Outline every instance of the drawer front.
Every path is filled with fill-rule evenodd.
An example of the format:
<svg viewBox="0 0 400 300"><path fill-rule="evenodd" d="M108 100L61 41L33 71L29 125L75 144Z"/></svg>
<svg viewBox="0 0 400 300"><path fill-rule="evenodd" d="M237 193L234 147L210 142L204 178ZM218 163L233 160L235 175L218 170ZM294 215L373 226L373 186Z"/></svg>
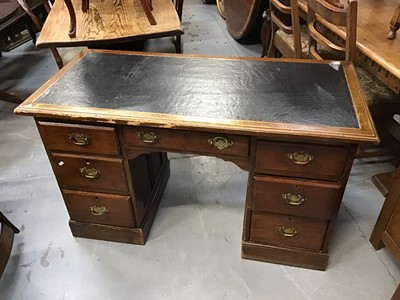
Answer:
<svg viewBox="0 0 400 300"><path fill-rule="evenodd" d="M254 176L253 193L253 210L291 215L320 218L323 219L330 219L336 214L341 201L342 191L341 186L335 183L310 180L300 180L285 178L279 178L268 176Z"/></svg>
<svg viewBox="0 0 400 300"><path fill-rule="evenodd" d="M257 149L255 167L257 172L269 174L285 175L292 177L299 177L321 179L338 179L342 177L345 169L350 149L346 147L295 143L267 142L257 142Z"/></svg>
<svg viewBox="0 0 400 300"><path fill-rule="evenodd" d="M264 244L287 247L301 248L316 251L320 251L322 247L323 242L328 223L327 221L322 221L300 217L289 216L274 214L269 214L253 213L251 218L250 239L251 241Z"/></svg>
<svg viewBox="0 0 400 300"><path fill-rule="evenodd" d="M122 159L114 158L102 158L87 156L70 155L57 153L52 153L51 158L53 164L53 168L58 181L59 185L65 188L86 189L100 191L104 190L106 191L128 193L128 189L122 163Z"/></svg>
<svg viewBox="0 0 400 300"><path fill-rule="evenodd" d="M93 223L126 227L134 227L133 214L130 205L130 197L128 196L93 193L78 192L76 191L63 190L65 202L72 220L82 222Z"/></svg>
<svg viewBox="0 0 400 300"><path fill-rule="evenodd" d="M249 138L247 137L233 135L189 132L178 130L159 129L155 128L125 127L123 132L125 143L127 148L133 148L140 147L153 148L168 150L185 151L189 152L202 153L213 155L230 155L243 157L247 157L249 154Z"/></svg>
<svg viewBox="0 0 400 300"><path fill-rule="evenodd" d="M83 125L68 124L60 123L43 122L39 121L38 124L41 136L46 148L50 150L97 154L104 155L111 155L115 156L119 155L119 148L117 140L116 129L112 127L107 127Z"/></svg>

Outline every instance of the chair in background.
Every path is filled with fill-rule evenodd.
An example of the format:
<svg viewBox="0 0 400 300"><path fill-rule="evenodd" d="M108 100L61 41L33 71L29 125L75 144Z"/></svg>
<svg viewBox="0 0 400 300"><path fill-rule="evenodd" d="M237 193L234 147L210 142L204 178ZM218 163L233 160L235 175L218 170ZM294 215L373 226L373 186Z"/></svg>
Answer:
<svg viewBox="0 0 400 300"><path fill-rule="evenodd" d="M360 148L356 157L379 157L393 155L400 156L400 125L392 118L395 114L400 113L400 96L392 91L372 75L365 70L356 66L357 49L356 44L357 14L357 1L350 0L346 8L337 7L326 0L308 0L308 28L310 36L309 49L310 58L321 60L343 60L352 61L355 65L359 80L372 116L381 139L381 144L377 147ZM336 26L346 27L346 36L345 41L328 29Z"/></svg>
<svg viewBox="0 0 400 300"><path fill-rule="evenodd" d="M349 1L346 9L337 7L325 0L311 0L307 2L308 4L308 28L310 36L309 53L311 58L322 60L323 59L340 59L355 62L356 54L357 7L357 1ZM346 27L346 38L344 47L343 42L331 35L329 30L326 25L330 26L329 24Z"/></svg>
<svg viewBox="0 0 400 300"><path fill-rule="evenodd" d="M270 7L268 19L271 21L271 37L269 43L269 47L266 56L269 57L277 57L281 55L288 58L306 58L308 55L308 35L306 26L300 26L300 21L298 4L298 0L290 0L288 5L279 0L270 0Z"/></svg>
<svg viewBox="0 0 400 300"><path fill-rule="evenodd" d="M24 0L24 8L15 0L0 3L0 58L2 52L8 52L21 45L29 40L36 42L36 34L41 27L39 26L46 17L49 9L47 2L40 0ZM0 101L4 101L14 103L20 103L24 100L16 96L1 88L0 93ZM62 64L56 49L54 53L58 66L62 68ZM30 17L34 15L34 19Z"/></svg>
<svg viewBox="0 0 400 300"><path fill-rule="evenodd" d="M14 236L15 234L19 233L19 229L14 226L0 211L0 223L1 227L0 238L0 279L5 269L10 256L13 244Z"/></svg>
<svg viewBox="0 0 400 300"><path fill-rule="evenodd" d="M359 147L357 152L356 157L360 158L383 157L393 157L392 161L393 165L398 166L400 161L400 123L394 119L396 115L400 114L400 96L391 90L375 77L362 68L356 65L357 57L356 39L357 17L357 1L350 1L347 8L339 8L334 6L323 0L308 0L308 26L310 34L310 58L319 59L338 59L351 61L354 63L361 87L364 93L367 104L370 111L381 140L379 146L367 146ZM383 195L387 194L393 181L393 174L389 173L377 174L372 176L371 180ZM328 22L337 26L342 26L346 27L346 41L339 38L331 31L327 27Z"/></svg>

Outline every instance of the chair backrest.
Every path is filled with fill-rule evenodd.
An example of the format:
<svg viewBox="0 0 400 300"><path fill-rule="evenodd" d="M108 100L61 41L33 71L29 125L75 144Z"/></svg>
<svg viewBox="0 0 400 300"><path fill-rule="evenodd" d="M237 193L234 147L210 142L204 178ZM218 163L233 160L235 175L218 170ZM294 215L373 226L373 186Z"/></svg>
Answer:
<svg viewBox="0 0 400 300"><path fill-rule="evenodd" d="M271 43L274 43L274 36L277 30L281 30L289 36L293 41L294 54L289 56L296 58L302 58L302 50L300 30L300 24L298 4L298 0L289 0L285 1L279 0L270 0L270 10L272 26L272 34Z"/></svg>
<svg viewBox="0 0 400 300"><path fill-rule="evenodd" d="M347 8L341 8L336 6L325 0L308 0L308 27L310 36L309 47L309 54L311 58L322 60L323 59L340 59L354 62L356 57L356 41L357 19L357 0L349 0ZM337 27L345 27L346 37L344 42L332 33L331 29Z"/></svg>

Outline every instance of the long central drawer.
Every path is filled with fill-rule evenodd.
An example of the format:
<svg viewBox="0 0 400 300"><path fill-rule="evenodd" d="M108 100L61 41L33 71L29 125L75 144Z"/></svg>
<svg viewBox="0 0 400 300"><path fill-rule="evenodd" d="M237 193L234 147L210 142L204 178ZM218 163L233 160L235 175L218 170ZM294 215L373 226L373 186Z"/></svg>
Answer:
<svg viewBox="0 0 400 300"><path fill-rule="evenodd" d="M137 127L123 127L123 134L125 145L128 149L131 148L143 147L160 149L169 151L186 152L193 152L214 155L228 155L242 157L249 157L249 137L216 133L209 133L191 132L179 130L173 130L153 128Z"/></svg>

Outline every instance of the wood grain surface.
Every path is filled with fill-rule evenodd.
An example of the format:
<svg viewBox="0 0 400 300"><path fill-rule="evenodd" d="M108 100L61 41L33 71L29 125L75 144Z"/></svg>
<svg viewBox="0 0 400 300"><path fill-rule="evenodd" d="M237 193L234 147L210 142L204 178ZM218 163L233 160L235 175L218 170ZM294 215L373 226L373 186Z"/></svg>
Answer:
<svg viewBox="0 0 400 300"><path fill-rule="evenodd" d="M153 14L157 22L157 25L151 25L146 16L139 0L130 0L132 1L118 0L105 1L99 0L91 0L89 4L89 10L85 13L81 11L81 0L72 0L75 10L77 21L76 37L71 39L68 35L69 27L69 15L63 0L56 0L52 9L45 23L37 42L37 47L87 46L94 45L102 45L169 36L181 35L183 32L178 15L171 0L153 0Z"/></svg>

